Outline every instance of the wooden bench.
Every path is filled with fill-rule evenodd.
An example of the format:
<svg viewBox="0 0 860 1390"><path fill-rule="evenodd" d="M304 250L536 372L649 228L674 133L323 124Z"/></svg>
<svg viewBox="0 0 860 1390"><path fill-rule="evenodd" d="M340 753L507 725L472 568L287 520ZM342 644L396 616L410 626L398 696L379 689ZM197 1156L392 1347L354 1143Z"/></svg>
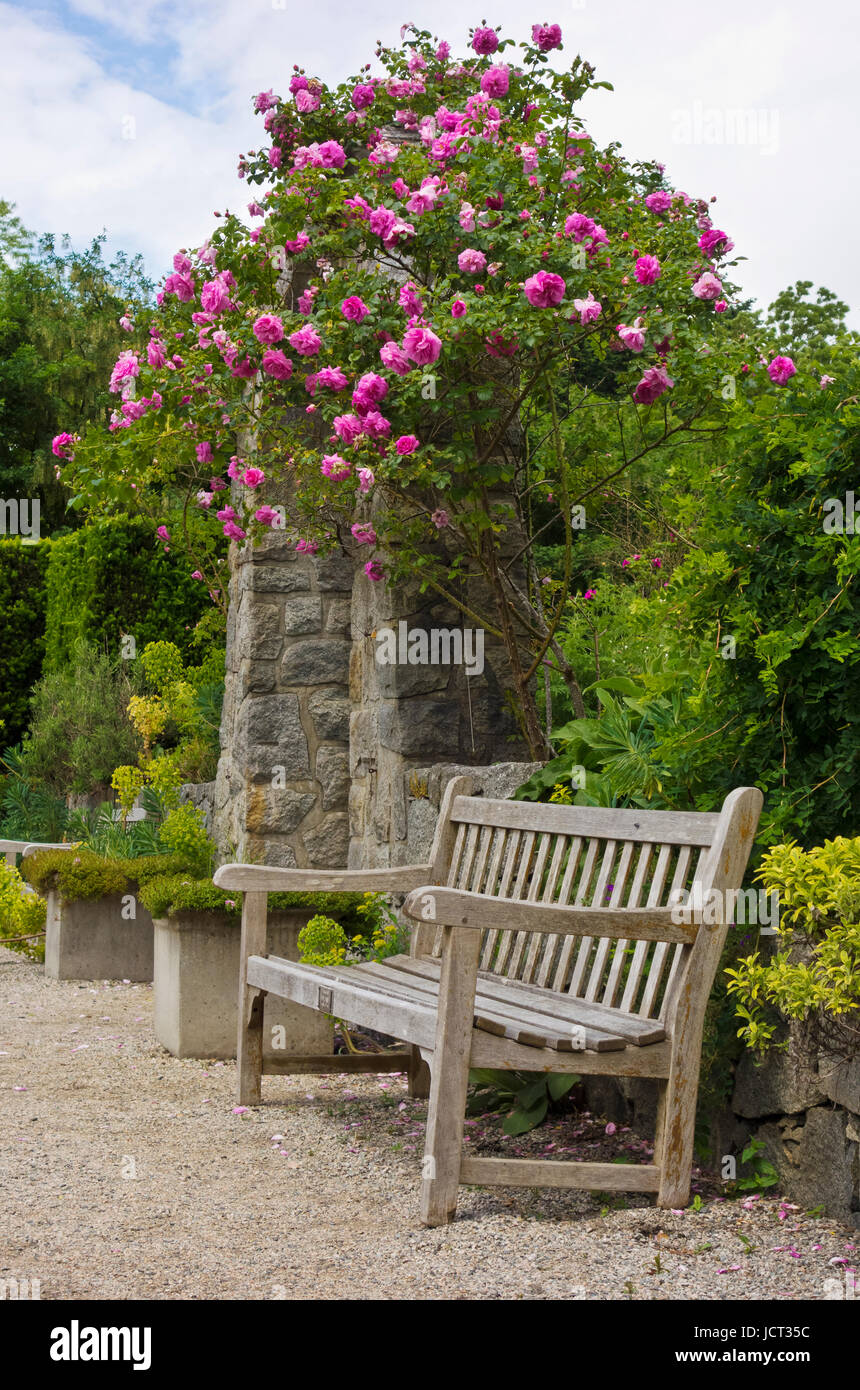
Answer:
<svg viewBox="0 0 860 1390"><path fill-rule="evenodd" d="M758 788L735 789L716 814L564 806L473 797L469 778L456 778L446 789L428 865L359 871L306 871L230 863L216 870L215 884L244 893L239 991L238 1102L251 1105L261 1100L263 996L268 992L408 1042L410 1092L425 1095L430 1064L429 1108L422 1182L422 1221L431 1227L454 1219L459 1183L654 1191L661 1207L683 1207L688 1201L704 1012L732 914L725 911L727 891L741 886L763 799ZM657 1130L652 1163L623 1164L471 1157L461 1151L469 1067L655 1078L659 1088ZM265 955L267 892L294 890L407 892L403 911L415 921L410 954L375 963L322 969ZM348 1071L363 1058L285 1058L279 1071ZM673 905L696 884L710 910L682 921Z"/></svg>

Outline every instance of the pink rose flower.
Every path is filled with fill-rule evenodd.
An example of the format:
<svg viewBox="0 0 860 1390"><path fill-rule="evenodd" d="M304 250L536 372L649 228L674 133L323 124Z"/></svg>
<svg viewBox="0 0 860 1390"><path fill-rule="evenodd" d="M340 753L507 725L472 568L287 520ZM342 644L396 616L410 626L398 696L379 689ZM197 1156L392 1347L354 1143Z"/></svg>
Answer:
<svg viewBox="0 0 860 1390"><path fill-rule="evenodd" d="M242 481L248 488L256 488L259 484L265 480L265 473L261 469L254 467L248 467L242 476Z"/></svg>
<svg viewBox="0 0 860 1390"><path fill-rule="evenodd" d="M506 66L492 66L481 77L480 84L481 90L490 97L499 98L504 97L509 91L509 72Z"/></svg>
<svg viewBox="0 0 860 1390"><path fill-rule="evenodd" d="M199 570L195 570L191 572L191 578L195 580L200 581L204 578L203 574Z"/></svg>
<svg viewBox="0 0 860 1390"><path fill-rule="evenodd" d="M462 272L470 274L477 274L484 269L487 263L486 257L483 252L472 248L467 248L458 255L458 267Z"/></svg>
<svg viewBox="0 0 860 1390"><path fill-rule="evenodd" d="M364 494L368 492L375 482L375 476L371 468L363 467L358 470L359 488L360 492Z"/></svg>
<svg viewBox="0 0 860 1390"><path fill-rule="evenodd" d="M73 447L76 442L76 436L67 432L63 432L53 437L51 445L53 456L70 460L73 458Z"/></svg>
<svg viewBox="0 0 860 1390"><path fill-rule="evenodd" d="M406 375L413 367L401 349L394 341L384 343L380 350L379 355L384 365L400 376Z"/></svg>
<svg viewBox="0 0 860 1390"><path fill-rule="evenodd" d="M265 505L255 511L254 518L263 524L270 527L275 527L278 523L280 519L279 515L270 505Z"/></svg>
<svg viewBox="0 0 860 1390"><path fill-rule="evenodd" d="M726 311L728 307L726 300L718 300L714 302L714 308L715 312L722 313Z"/></svg>
<svg viewBox="0 0 860 1390"><path fill-rule="evenodd" d="M360 414L364 414L373 405L383 400L388 391L388 384L385 379L375 373L370 372L363 375L356 384L352 397L353 402Z"/></svg>
<svg viewBox="0 0 860 1390"><path fill-rule="evenodd" d="M272 344L281 341L284 336L284 327L282 321L277 315L269 314L262 314L254 322L252 331L259 342L265 344Z"/></svg>
<svg viewBox="0 0 860 1390"><path fill-rule="evenodd" d="M405 333L403 341L403 352L408 359L420 366L430 365L438 360L441 350L442 343L436 334L428 327L416 324Z"/></svg>
<svg viewBox="0 0 860 1390"><path fill-rule="evenodd" d="M328 140L319 145L319 152L323 168L343 168L345 164L345 152L341 144L334 140Z"/></svg>
<svg viewBox="0 0 860 1390"><path fill-rule="evenodd" d="M652 255L642 255L635 261L635 278L641 285L652 285L661 275L661 267L658 259Z"/></svg>
<svg viewBox="0 0 860 1390"><path fill-rule="evenodd" d="M446 510L438 508L431 514L431 519L435 526L440 530L446 528L449 524L449 516Z"/></svg>
<svg viewBox="0 0 860 1390"><path fill-rule="evenodd" d="M196 446L196 457L199 462L208 464L212 462L214 457L211 444L206 440Z"/></svg>
<svg viewBox="0 0 860 1390"><path fill-rule="evenodd" d="M463 317L467 312L467 306L464 300L458 298L454 300L451 306L451 313L453 317L458 318Z"/></svg>
<svg viewBox="0 0 860 1390"><path fill-rule="evenodd" d="M299 112L304 113L309 113L319 109L320 103L320 97L306 89L302 89L295 94L296 106Z"/></svg>
<svg viewBox="0 0 860 1390"><path fill-rule="evenodd" d="M498 48L499 42L497 33L490 27L477 27L474 32L471 46L476 53L482 56L494 53Z"/></svg>
<svg viewBox="0 0 860 1390"><path fill-rule="evenodd" d="M212 477L210 480L210 488L213 493L226 489L226 485L221 477Z"/></svg>
<svg viewBox="0 0 860 1390"><path fill-rule="evenodd" d="M211 505L213 499L213 495L211 492L204 490L199 490L196 495L197 504L201 507L208 510Z"/></svg>
<svg viewBox="0 0 860 1390"><path fill-rule="evenodd" d="M656 190L645 197L644 203L648 210L656 214L666 212L671 208L672 200L671 195L664 190Z"/></svg>
<svg viewBox="0 0 860 1390"><path fill-rule="evenodd" d="M396 216L391 210L381 205L371 212L369 220L369 228L372 233L384 239L389 237L397 220Z"/></svg>
<svg viewBox="0 0 860 1390"><path fill-rule="evenodd" d="M138 355L130 350L124 350L119 356L112 370L109 386L109 390L114 393L120 390L123 382L128 378L135 378L139 375L140 367Z"/></svg>
<svg viewBox="0 0 860 1390"><path fill-rule="evenodd" d="M525 281L523 289L528 302L534 307L550 307L560 304L566 289L565 280L559 275L544 271L539 271Z"/></svg>
<svg viewBox="0 0 860 1390"><path fill-rule="evenodd" d="M321 471L324 476L336 481L343 480L350 476L351 466L341 456L334 454L324 456L321 465Z"/></svg>
<svg viewBox="0 0 860 1390"><path fill-rule="evenodd" d="M206 313L213 314L219 314L228 307L230 300L228 289L219 277L204 284L201 293L201 306Z"/></svg>
<svg viewBox="0 0 860 1390"><path fill-rule="evenodd" d="M715 300L720 297L723 288L720 279L711 272L706 272L692 285L692 292L694 296L703 301Z"/></svg>
<svg viewBox="0 0 860 1390"><path fill-rule="evenodd" d="M641 321L638 317L631 326L621 324L617 326L618 335L625 347L632 351L637 353L642 351L644 347L646 329L641 325Z"/></svg>
<svg viewBox="0 0 860 1390"><path fill-rule="evenodd" d="M297 254L304 250L310 243L310 237L304 232L300 232L296 238L289 240L285 242L285 251L290 254Z"/></svg>
<svg viewBox="0 0 860 1390"><path fill-rule="evenodd" d="M319 352L321 345L321 340L319 335L311 325L306 325L290 334L289 342L296 352L303 356L313 356Z"/></svg>
<svg viewBox="0 0 860 1390"><path fill-rule="evenodd" d="M377 536L372 526L368 523L356 523L351 526L351 534L358 544L368 544L375 545L377 542Z"/></svg>
<svg viewBox="0 0 860 1390"><path fill-rule="evenodd" d="M573 299L573 306L575 311L579 316L580 324L585 325L597 319L602 311L602 305L594 298L593 293L589 291L586 299L578 298Z"/></svg>
<svg viewBox="0 0 860 1390"><path fill-rule="evenodd" d="M374 100L374 87L369 84L360 84L355 85L351 95L352 104L356 110L360 110L370 106Z"/></svg>
<svg viewBox="0 0 860 1390"><path fill-rule="evenodd" d="M166 356L161 345L158 341L153 339L147 344L147 361L150 366L156 368L161 368L165 366L167 361Z"/></svg>
<svg viewBox="0 0 860 1390"><path fill-rule="evenodd" d="M344 372L338 367L325 367L319 371L316 376L317 384L337 392L345 389L348 385L348 379Z"/></svg>
<svg viewBox="0 0 860 1390"><path fill-rule="evenodd" d="M341 312L346 319L353 322L360 323L370 312L368 306L362 301L360 297L354 295L345 299L341 305Z"/></svg>
<svg viewBox="0 0 860 1390"><path fill-rule="evenodd" d="M228 520L223 525L223 534L230 540L240 541L246 539L246 532L237 525L232 520Z"/></svg>
<svg viewBox="0 0 860 1390"><path fill-rule="evenodd" d="M382 580L384 576L384 572L379 561L373 560L367 562L364 567L364 570L369 579L375 582Z"/></svg>
<svg viewBox="0 0 860 1390"><path fill-rule="evenodd" d="M164 295L175 294L181 302L188 302L194 297L195 287L195 282L192 275L187 272L176 272L166 278L164 286Z"/></svg>
<svg viewBox="0 0 860 1390"><path fill-rule="evenodd" d="M352 445L363 432L363 424L360 418L354 414L347 414L334 417L333 428L336 434L346 446Z"/></svg>
<svg viewBox="0 0 860 1390"><path fill-rule="evenodd" d="M385 437L389 435L391 430L391 423L375 409L369 411L364 415L363 420L364 432L374 437Z"/></svg>
<svg viewBox="0 0 860 1390"><path fill-rule="evenodd" d="M549 26L536 24L532 26L532 40L541 52L547 52L561 46L562 34L560 26L555 23Z"/></svg>
<svg viewBox="0 0 860 1390"><path fill-rule="evenodd" d="M767 366L767 372L772 382L784 386L792 376L796 374L796 367L791 357L776 355Z"/></svg>
<svg viewBox="0 0 860 1390"><path fill-rule="evenodd" d="M263 114L278 103L271 88L267 91L261 92L254 98L254 109L256 113Z"/></svg>
<svg viewBox="0 0 860 1390"><path fill-rule="evenodd" d="M316 553L319 548L318 543L312 540L306 539L301 539L296 542L295 548L297 553L309 554L312 555Z"/></svg>
<svg viewBox="0 0 860 1390"><path fill-rule="evenodd" d="M166 526L162 525L157 528L156 534L163 542L170 542L170 535Z"/></svg>
<svg viewBox="0 0 860 1390"><path fill-rule="evenodd" d="M263 372L279 380L286 380L291 376L293 368L291 359L287 358L284 352L279 349L268 349L263 353L262 364Z"/></svg>
<svg viewBox="0 0 860 1390"><path fill-rule="evenodd" d="M652 367L645 370L642 377L633 392L633 398L637 403L646 404L651 404L674 385L674 381L669 377L664 367Z"/></svg>
<svg viewBox="0 0 860 1390"><path fill-rule="evenodd" d="M400 288L398 299L399 305L411 315L420 315L423 311L423 303L418 293L417 288L411 281Z"/></svg>
<svg viewBox="0 0 860 1390"><path fill-rule="evenodd" d="M398 438L395 443L395 448L398 455L405 456L414 453L420 446L419 441L415 435L403 435Z"/></svg>
<svg viewBox="0 0 860 1390"><path fill-rule="evenodd" d="M725 232L717 228L707 228L699 238L698 245L706 255L710 256L714 255L721 256L733 249L734 245Z"/></svg>

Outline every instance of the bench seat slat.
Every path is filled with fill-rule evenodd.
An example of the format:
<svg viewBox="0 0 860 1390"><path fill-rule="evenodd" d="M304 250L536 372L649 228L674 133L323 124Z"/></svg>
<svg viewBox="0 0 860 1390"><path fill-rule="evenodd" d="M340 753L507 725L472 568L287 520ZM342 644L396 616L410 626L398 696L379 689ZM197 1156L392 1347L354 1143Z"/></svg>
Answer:
<svg viewBox="0 0 860 1390"><path fill-rule="evenodd" d="M455 822L502 827L535 833L548 832L572 833L575 813L575 834L601 839L662 842L678 845L710 846L720 818L717 813L680 812L618 808L586 807L517 801L485 800L480 797L457 796L454 800L451 819Z"/></svg>
<svg viewBox="0 0 860 1390"><path fill-rule="evenodd" d="M479 970L477 992L479 997L501 1002L507 1000L571 1024L576 1023L624 1038L628 1045L645 1046L662 1041L667 1036L665 1026L662 1022L624 1013L620 1010L550 991L538 986L518 981L508 981ZM400 955L388 958L386 965L409 973L422 974L425 978L439 980L440 964L437 960Z"/></svg>

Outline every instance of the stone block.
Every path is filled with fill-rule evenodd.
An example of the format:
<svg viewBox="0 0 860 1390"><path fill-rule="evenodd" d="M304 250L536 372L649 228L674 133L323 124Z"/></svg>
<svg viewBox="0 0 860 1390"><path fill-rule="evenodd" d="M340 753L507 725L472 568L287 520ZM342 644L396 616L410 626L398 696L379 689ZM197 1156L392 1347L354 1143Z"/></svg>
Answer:
<svg viewBox="0 0 860 1390"><path fill-rule="evenodd" d="M311 595L306 596L302 595L291 598L286 601L283 614L283 632L288 635L301 635L318 632L322 625L322 601L319 596Z"/></svg>
<svg viewBox="0 0 860 1390"><path fill-rule="evenodd" d="M349 818L346 812L327 814L320 824L302 835L302 840L311 868L343 868L347 862L349 846Z"/></svg>
<svg viewBox="0 0 860 1390"><path fill-rule="evenodd" d="M426 757L441 756L459 744L459 718L448 702L412 699L404 702L382 702L379 711L379 743L383 747L407 757Z"/></svg>
<svg viewBox="0 0 860 1390"><path fill-rule="evenodd" d="M351 630L351 600L336 598L330 600L328 604L325 621L325 631L349 638Z"/></svg>
<svg viewBox="0 0 860 1390"><path fill-rule="evenodd" d="M155 927L154 978L154 1021L157 1040L176 1057L235 1058L237 1037L240 921L227 913L197 911L157 920ZM333 1049L333 1026L321 1013L269 995L264 1004L264 1056L278 1057L291 1053L310 1055L330 1054ZM269 913L267 937L267 952L288 959L298 959L297 933L313 914L311 909ZM283 1049L272 1045L282 1037L272 1031L283 1026Z"/></svg>
<svg viewBox="0 0 860 1390"><path fill-rule="evenodd" d="M323 810L343 809L347 802L349 790L349 755L345 749L324 744L318 748L315 763L315 777L321 788L321 803Z"/></svg>
<svg viewBox="0 0 860 1390"><path fill-rule="evenodd" d="M318 588L321 592L336 591L351 592L354 574L354 566L352 560L340 554L335 553L318 557L316 561L316 575Z"/></svg>
<svg viewBox="0 0 860 1390"><path fill-rule="evenodd" d="M311 792L301 793L286 787L249 786L245 820L247 832L254 835L287 834L296 829L315 803L316 797Z"/></svg>
<svg viewBox="0 0 860 1390"><path fill-rule="evenodd" d="M281 608L272 604L256 604L249 608L243 605L237 631L238 650L240 658L255 661L274 661L281 653L284 643Z"/></svg>
<svg viewBox="0 0 860 1390"><path fill-rule="evenodd" d="M307 709L318 737L322 740L335 740L347 742L350 736L350 706L343 685L315 691L307 699Z"/></svg>
<svg viewBox="0 0 860 1390"><path fill-rule="evenodd" d="M310 579L307 572L297 567L265 566L252 565L245 568L242 574L243 587L254 593L285 593L290 594L310 590Z"/></svg>
<svg viewBox="0 0 860 1390"><path fill-rule="evenodd" d="M314 640L296 640L288 647L281 663L281 683L288 686L321 685L343 680L348 677L350 648L349 643L330 638L321 638Z"/></svg>
<svg viewBox="0 0 860 1390"><path fill-rule="evenodd" d="M817 1058L801 1044L796 1029L789 1032L790 1043L788 1052L770 1051L762 1065L757 1065L753 1054L747 1051L742 1056L737 1067L732 1107L735 1113L746 1118L758 1118L775 1115L793 1114L819 1104L826 1099L826 1092L817 1069Z"/></svg>

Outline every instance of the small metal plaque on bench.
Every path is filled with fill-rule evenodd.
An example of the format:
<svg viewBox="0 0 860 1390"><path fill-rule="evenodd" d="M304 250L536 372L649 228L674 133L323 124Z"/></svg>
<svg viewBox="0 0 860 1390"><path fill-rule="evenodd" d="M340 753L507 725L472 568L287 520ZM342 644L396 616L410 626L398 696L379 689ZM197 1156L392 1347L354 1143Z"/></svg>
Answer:
<svg viewBox="0 0 860 1390"><path fill-rule="evenodd" d="M332 1011L333 1003L332 989L328 988L320 987L319 991L318 1008L321 1012L329 1013Z"/></svg>

